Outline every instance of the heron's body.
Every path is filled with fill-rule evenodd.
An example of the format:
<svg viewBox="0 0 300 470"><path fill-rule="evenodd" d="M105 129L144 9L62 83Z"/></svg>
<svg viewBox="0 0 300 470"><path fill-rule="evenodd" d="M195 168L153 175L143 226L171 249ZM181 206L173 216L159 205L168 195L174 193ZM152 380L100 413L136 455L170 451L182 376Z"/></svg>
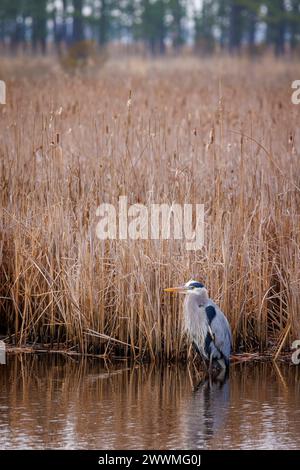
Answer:
<svg viewBox="0 0 300 470"><path fill-rule="evenodd" d="M200 355L207 361L213 361L217 360L222 367L228 367L231 347L231 333L229 324L225 316L215 303L208 298L206 299L199 295L193 294L186 297L184 303L184 319L185 329L195 346Z"/></svg>
<svg viewBox="0 0 300 470"><path fill-rule="evenodd" d="M216 304L209 298L206 288L201 283L191 280L182 287L166 289L169 291L178 291L186 294L184 305L184 324L186 332L195 346L198 352L204 360L209 362L210 370L213 363L217 361L220 366L225 369L229 366L229 361L232 339L230 326L226 317Z"/></svg>

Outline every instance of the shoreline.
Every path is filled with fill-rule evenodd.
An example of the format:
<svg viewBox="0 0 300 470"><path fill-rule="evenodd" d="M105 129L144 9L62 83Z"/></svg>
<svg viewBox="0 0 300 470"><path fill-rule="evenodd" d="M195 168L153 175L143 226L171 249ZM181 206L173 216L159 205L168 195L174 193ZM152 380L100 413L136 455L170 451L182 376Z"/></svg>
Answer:
<svg viewBox="0 0 300 470"><path fill-rule="evenodd" d="M158 357L157 361L150 358L146 360L142 360L129 356L119 356L111 354L106 354L86 353L64 349L57 349L49 347L40 344L34 345L15 346L5 342L5 352L7 355L20 354L59 354L72 357L73 356L81 358L94 358L116 362L126 361L129 362L143 364L149 364L157 362L159 364L188 364L197 360L197 356L187 359L179 359L177 358L165 360L162 358ZM277 362L292 363L291 358L292 352L283 352L275 358L275 355L270 352L265 352L261 353L233 353L230 358L231 365L247 362Z"/></svg>

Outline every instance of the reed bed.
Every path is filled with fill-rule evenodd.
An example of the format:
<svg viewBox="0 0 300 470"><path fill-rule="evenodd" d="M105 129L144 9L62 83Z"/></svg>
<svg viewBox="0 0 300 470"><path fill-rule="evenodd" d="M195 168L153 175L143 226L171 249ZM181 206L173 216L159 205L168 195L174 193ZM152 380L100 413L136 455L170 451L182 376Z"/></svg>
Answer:
<svg viewBox="0 0 300 470"><path fill-rule="evenodd" d="M182 332L181 301L162 292L164 287L183 282L193 277L202 281L227 315L232 327L235 351L278 351L300 337L299 248L300 185L299 158L300 133L299 126L300 108L291 103L291 82L297 78L297 65L266 60L254 63L236 59L213 59L203 61L189 58L150 62L134 59L115 62L109 60L101 70L71 76L54 63L3 61L0 67L0 77L7 82L8 98L6 106L0 108L1 235L0 242L0 328L10 342L20 346L32 342L88 353L129 355L136 359L185 358L188 345ZM205 244L202 250L188 252L182 240L99 240L96 236L97 208L101 202L116 204L121 195L128 196L128 203L203 203L205 207Z"/></svg>

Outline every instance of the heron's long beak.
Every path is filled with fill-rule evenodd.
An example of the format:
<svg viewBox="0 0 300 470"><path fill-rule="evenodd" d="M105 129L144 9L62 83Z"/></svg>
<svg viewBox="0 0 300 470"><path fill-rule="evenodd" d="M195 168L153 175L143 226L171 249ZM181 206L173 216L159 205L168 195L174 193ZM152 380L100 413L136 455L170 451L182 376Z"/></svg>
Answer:
<svg viewBox="0 0 300 470"><path fill-rule="evenodd" d="M167 292L171 292L182 293L186 293L187 289L187 287L183 286L177 286L179 287L175 287L165 288L164 291Z"/></svg>

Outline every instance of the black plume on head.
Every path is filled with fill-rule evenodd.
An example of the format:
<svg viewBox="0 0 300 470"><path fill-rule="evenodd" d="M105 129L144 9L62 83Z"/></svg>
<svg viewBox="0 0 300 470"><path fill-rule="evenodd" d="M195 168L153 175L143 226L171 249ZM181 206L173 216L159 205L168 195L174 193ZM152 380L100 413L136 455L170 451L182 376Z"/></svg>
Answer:
<svg viewBox="0 0 300 470"><path fill-rule="evenodd" d="M202 283L198 282L194 281L196 282L192 282L190 285L190 287L201 288L205 287L204 286Z"/></svg>

